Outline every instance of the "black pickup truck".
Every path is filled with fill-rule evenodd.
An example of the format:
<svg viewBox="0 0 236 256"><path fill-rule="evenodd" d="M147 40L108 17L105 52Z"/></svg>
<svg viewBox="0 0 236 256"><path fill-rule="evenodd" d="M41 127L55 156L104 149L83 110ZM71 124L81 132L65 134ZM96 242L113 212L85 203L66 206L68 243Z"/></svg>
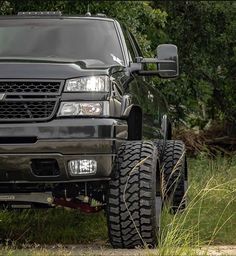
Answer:
<svg viewBox="0 0 236 256"><path fill-rule="evenodd" d="M103 15L65 16L58 12L22 12L15 16L0 16L0 206L11 209L20 208L65 206L87 212L106 211L110 243L116 248L130 248L140 245L150 245L155 246L158 236L162 204L168 204L171 212L177 212L184 209L187 183L187 169L184 144L180 141L171 140L171 124L165 99L154 87L151 76L162 78L174 78L178 76L178 61L177 46L169 44L158 45L155 58L144 58L134 37L125 26L114 20Z"/></svg>

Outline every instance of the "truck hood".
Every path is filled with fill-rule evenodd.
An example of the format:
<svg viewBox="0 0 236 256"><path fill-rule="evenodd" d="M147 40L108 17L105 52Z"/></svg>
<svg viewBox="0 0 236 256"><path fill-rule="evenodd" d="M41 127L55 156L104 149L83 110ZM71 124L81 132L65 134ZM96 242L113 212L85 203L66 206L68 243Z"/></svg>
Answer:
<svg viewBox="0 0 236 256"><path fill-rule="evenodd" d="M97 60L78 60L80 61L72 60L49 60L51 61L43 60L33 60L11 59L0 59L0 79L67 79L81 76L102 75L108 75L113 67L107 67L104 63Z"/></svg>

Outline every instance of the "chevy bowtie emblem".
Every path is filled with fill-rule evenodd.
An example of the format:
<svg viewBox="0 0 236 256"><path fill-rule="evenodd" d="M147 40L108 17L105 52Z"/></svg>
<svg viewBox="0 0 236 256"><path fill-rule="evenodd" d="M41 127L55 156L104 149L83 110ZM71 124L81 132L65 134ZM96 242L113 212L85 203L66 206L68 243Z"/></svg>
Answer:
<svg viewBox="0 0 236 256"><path fill-rule="evenodd" d="M4 99L5 95L4 93L0 93L0 101L2 101Z"/></svg>

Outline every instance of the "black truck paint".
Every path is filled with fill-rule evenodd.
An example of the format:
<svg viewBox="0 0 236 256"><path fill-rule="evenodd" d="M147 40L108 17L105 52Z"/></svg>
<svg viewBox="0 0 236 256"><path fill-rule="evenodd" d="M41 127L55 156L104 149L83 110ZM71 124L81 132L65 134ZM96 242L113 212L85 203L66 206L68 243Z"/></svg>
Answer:
<svg viewBox="0 0 236 256"><path fill-rule="evenodd" d="M15 118L5 118L0 112L0 182L19 183L40 182L75 182L87 180L108 179L111 174L112 166L117 149L124 139L142 139L142 111L139 105L133 104L129 89L133 86L139 88L147 85L146 78L132 75L128 69L131 56L127 52L141 53L140 49L135 46L133 41L126 44L123 32L118 22L112 19L96 17L29 17L22 16L6 17L0 17L0 22L15 24L20 20L36 20L39 24L45 20L50 24L50 20L63 22L79 20L90 20L94 22L112 22L117 33L124 60L124 65L102 65L95 60L89 62L63 58L57 58L11 57L0 56L0 86L2 83L2 90L3 98L0 102L0 111L3 103L14 102L18 105L22 102L41 102L46 104L51 101L56 104L48 117L19 119ZM109 117L90 118L86 117L70 118L61 118L56 116L61 101L109 101ZM73 93L63 92L63 88L67 79L78 77L96 76L97 75L109 75L112 85L109 93ZM98 159L98 170L95 176L86 176L72 177L68 174L67 163L69 159L77 158L82 159L84 155ZM32 163L35 159L54 159L58 162L59 170L58 175L39 176L34 173ZM34 90L27 92L16 88L14 92L3 90L11 83L15 83L19 87L30 82L35 88L39 82L54 83L60 83L58 91L46 92ZM165 113L163 111L161 120L159 124L160 136L165 137ZM127 40L131 40L130 35L126 36ZM128 44L133 49L127 49Z"/></svg>
<svg viewBox="0 0 236 256"><path fill-rule="evenodd" d="M134 36L115 19L88 15L71 17L63 16L59 12L33 13L21 13L17 16L0 16L0 206L12 208L53 207L57 205L78 209L85 212L94 212L105 209L107 213L108 232L111 244L117 248L131 248L142 245L156 245L162 204L168 202L174 212L185 207L185 198L187 179L187 169L184 143L171 140L171 127L168 115L168 106L164 97L153 84L151 76L156 75L162 78L174 78L178 76L178 55L176 46L167 44L158 46L156 58L144 58ZM131 214L139 223L139 235L129 216L127 206ZM73 167L78 169L79 164L83 172L72 172ZM168 194L163 194L163 186L167 184ZM156 66L156 70L149 70L150 63ZM79 85L75 79L80 79ZM175 169L174 175L170 172Z"/></svg>

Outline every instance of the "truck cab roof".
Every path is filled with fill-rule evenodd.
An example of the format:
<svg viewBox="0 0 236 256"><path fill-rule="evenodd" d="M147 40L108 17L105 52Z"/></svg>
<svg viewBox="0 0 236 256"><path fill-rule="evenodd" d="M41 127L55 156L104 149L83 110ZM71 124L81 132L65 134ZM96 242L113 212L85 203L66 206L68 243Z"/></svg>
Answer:
<svg viewBox="0 0 236 256"><path fill-rule="evenodd" d="M34 15L32 11L32 15L31 12L30 12L28 14L12 15L0 15L0 19L39 19L75 19L79 19L83 18L93 20L103 20L117 22L117 20L113 18L107 16L103 14L91 15L54 15L46 14L38 15ZM44 12L42 13L47 13L45 12Z"/></svg>

